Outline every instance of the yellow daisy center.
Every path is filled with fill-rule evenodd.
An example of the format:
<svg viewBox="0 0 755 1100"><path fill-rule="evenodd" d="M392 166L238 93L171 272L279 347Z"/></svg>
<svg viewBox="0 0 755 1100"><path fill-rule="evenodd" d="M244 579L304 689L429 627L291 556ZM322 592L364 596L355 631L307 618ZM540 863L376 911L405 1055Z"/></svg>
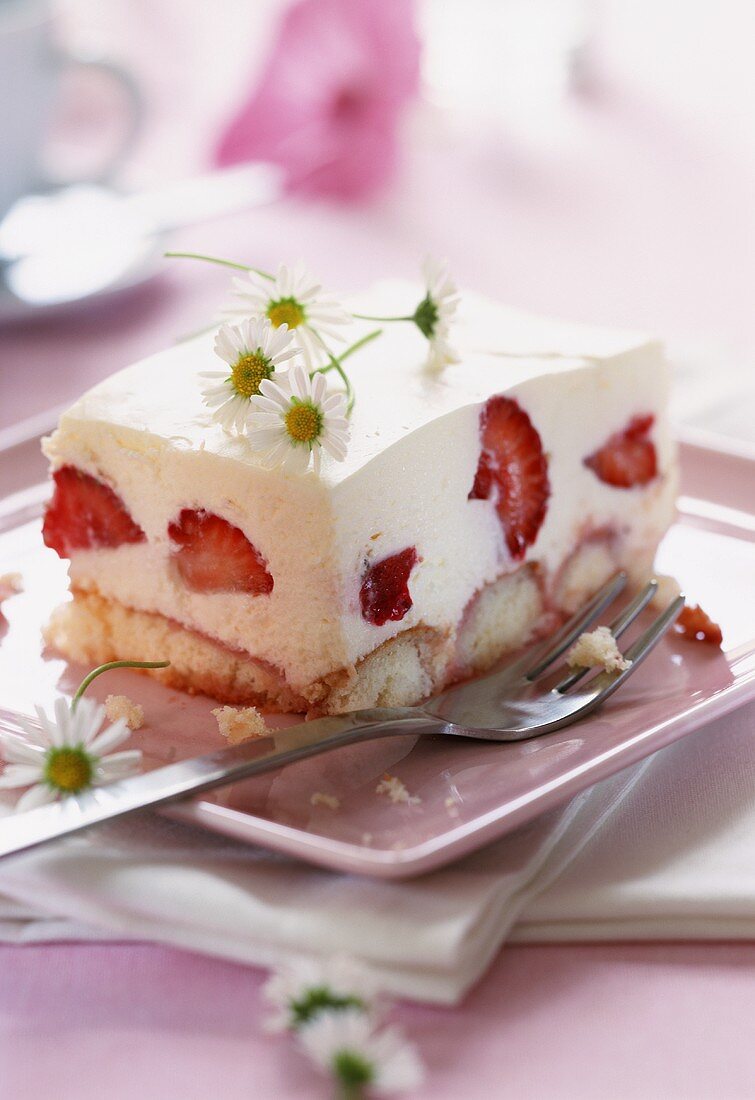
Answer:
<svg viewBox="0 0 755 1100"><path fill-rule="evenodd" d="M271 376L274 370L273 363L258 349L255 353L248 352L240 357L233 366L231 373L231 381L236 393L244 397L249 398L258 394L261 381Z"/></svg>
<svg viewBox="0 0 755 1100"><path fill-rule="evenodd" d="M318 409L309 403L299 402L292 405L285 416L286 431L292 440L297 443L313 443L320 434L322 426L322 416Z"/></svg>
<svg viewBox="0 0 755 1100"><path fill-rule="evenodd" d="M45 770L45 779L49 785L63 792L70 793L77 793L88 788L91 784L93 776L93 762L91 758L83 749L76 747L62 747L49 750Z"/></svg>
<svg viewBox="0 0 755 1100"><path fill-rule="evenodd" d="M279 327L283 324L287 325L289 329L295 329L305 321L305 309L295 298L287 297L269 302L267 310L267 316L275 328Z"/></svg>

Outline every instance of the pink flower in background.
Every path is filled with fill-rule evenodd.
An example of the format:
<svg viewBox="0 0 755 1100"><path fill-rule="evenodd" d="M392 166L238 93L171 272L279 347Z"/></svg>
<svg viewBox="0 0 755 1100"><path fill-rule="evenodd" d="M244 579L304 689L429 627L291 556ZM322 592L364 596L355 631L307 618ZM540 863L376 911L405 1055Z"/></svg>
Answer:
<svg viewBox="0 0 755 1100"><path fill-rule="evenodd" d="M373 193L386 184L395 168L398 150L397 128L404 107L418 89L420 47L414 24L414 0L299 0L285 13L258 86L222 138L217 151L217 162L224 165L252 159L271 159L287 171L290 190L302 194L355 198Z"/></svg>

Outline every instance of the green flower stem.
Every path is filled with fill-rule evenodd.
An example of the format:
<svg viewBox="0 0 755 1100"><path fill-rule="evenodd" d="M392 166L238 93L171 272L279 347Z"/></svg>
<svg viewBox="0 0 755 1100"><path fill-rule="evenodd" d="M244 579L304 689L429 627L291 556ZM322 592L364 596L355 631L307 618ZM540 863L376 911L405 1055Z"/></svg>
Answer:
<svg viewBox="0 0 755 1100"><path fill-rule="evenodd" d="M347 399L347 415L351 413L355 402L355 396L353 388L349 379L341 364L349 356L382 334L382 330L378 329L361 338L343 352L340 356L336 357L326 346L325 350L329 359L329 365L312 370L311 374L320 373L326 374L333 370L337 371L345 386Z"/></svg>
<svg viewBox="0 0 755 1100"><path fill-rule="evenodd" d="M351 413L353 409L355 401L355 394L350 381L339 360L330 355L330 359L332 368L336 370L343 382L346 390L347 404L347 416Z"/></svg>
<svg viewBox="0 0 755 1100"><path fill-rule="evenodd" d="M358 340L343 352L338 358L341 362L358 350L381 335L382 335L382 329L377 329Z"/></svg>
<svg viewBox="0 0 755 1100"><path fill-rule="evenodd" d="M187 252L169 251L163 254L168 258L182 258L193 259L247 272L251 272L269 281L275 281L275 276L269 273L251 266L207 255Z"/></svg>
<svg viewBox="0 0 755 1100"><path fill-rule="evenodd" d="M97 667L85 677L72 698L71 709L73 711L86 690L95 678L107 671L120 668L153 669L164 668L170 665L170 661L149 662L121 660L107 663Z"/></svg>
<svg viewBox="0 0 755 1100"><path fill-rule="evenodd" d="M398 316L382 316L364 315L356 313L351 314L355 319L379 322L399 322L414 321L414 315Z"/></svg>

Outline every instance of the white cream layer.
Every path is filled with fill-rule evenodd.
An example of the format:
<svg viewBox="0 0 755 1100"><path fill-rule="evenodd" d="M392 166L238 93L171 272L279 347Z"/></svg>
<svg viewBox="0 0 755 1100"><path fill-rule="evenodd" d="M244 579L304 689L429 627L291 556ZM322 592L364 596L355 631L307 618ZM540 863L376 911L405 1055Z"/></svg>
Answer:
<svg viewBox="0 0 755 1100"><path fill-rule="evenodd" d="M554 571L568 557L586 526L620 528L625 535L625 561L653 547L672 518L676 479L675 456L667 421L668 372L660 345L635 336L538 319L469 295L455 336L463 360L437 376L424 373L425 339L410 325L386 326L383 336L348 361L357 396L347 462L325 461L321 479L264 468L250 445L215 426L202 402L199 372L219 367L209 335L143 360L93 388L66 412L44 448L54 468L70 463L109 482L148 537L147 543L75 554L71 563L71 581L141 610L155 611L278 667L295 688L354 662L397 633L421 623L453 632L474 592L512 567L492 501L467 500L480 454L479 417L484 400L498 392L515 397L537 428L549 459L551 495L544 524L526 558ZM269 596L188 592L171 566L167 525L187 506L215 512L242 529L266 559L276 585ZM644 489L620 490L601 483L582 461L634 416L652 413L657 418L653 433L662 476ZM421 559L409 578L413 607L401 622L377 627L361 619L359 586L365 565L413 545ZM420 294L412 284L382 284L359 302L361 310L379 313L411 311Z"/></svg>

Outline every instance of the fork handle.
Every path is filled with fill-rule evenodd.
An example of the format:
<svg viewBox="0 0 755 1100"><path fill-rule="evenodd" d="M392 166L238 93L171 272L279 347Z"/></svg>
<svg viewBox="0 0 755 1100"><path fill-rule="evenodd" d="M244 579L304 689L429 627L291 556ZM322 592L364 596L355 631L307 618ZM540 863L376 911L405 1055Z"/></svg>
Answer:
<svg viewBox="0 0 755 1100"><path fill-rule="evenodd" d="M269 736L175 763L74 796L0 821L0 859L41 845L100 823L140 810L165 804L343 746L386 736L426 732L443 726L414 708L394 709L377 708L339 716L325 717L273 732Z"/></svg>

